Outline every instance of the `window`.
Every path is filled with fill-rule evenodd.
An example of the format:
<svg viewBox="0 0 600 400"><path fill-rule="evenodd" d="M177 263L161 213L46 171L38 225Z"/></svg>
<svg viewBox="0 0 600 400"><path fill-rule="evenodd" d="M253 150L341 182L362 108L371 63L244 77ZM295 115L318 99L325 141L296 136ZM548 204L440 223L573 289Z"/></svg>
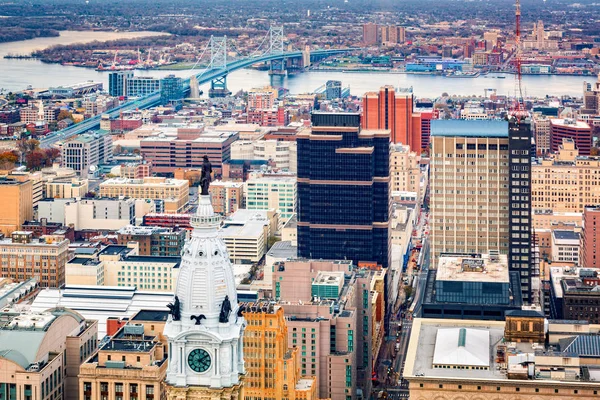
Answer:
<svg viewBox="0 0 600 400"><path fill-rule="evenodd" d="M439 384L439 389L443 389L443 384Z"/></svg>
<svg viewBox="0 0 600 400"><path fill-rule="evenodd" d="M502 389L499 387L497 387L497 391L500 391Z"/></svg>

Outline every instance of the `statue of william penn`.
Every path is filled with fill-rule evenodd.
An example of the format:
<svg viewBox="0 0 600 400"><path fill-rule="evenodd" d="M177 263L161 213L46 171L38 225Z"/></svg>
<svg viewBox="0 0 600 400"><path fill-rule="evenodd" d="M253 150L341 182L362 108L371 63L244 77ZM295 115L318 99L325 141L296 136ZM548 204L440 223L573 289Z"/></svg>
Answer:
<svg viewBox="0 0 600 400"><path fill-rule="evenodd" d="M204 154L202 167L201 172L200 184L201 188L201 195L209 195L209 186L211 181L212 167L211 163L210 163L207 155Z"/></svg>

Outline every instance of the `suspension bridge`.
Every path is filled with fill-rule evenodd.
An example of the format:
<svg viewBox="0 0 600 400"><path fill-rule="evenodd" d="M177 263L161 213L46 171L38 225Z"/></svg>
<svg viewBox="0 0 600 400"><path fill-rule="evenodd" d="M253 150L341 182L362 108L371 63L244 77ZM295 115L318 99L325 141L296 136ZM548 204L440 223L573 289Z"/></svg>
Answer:
<svg viewBox="0 0 600 400"><path fill-rule="evenodd" d="M227 77L229 73L252 65L269 63L269 73L273 75L284 75L287 69L308 67L312 61L323 59L333 55L359 50L359 48L331 49L311 50L307 48L302 50L285 49L283 26L272 26L269 30L257 49L253 51L250 55L229 60L228 51L237 52L234 44L225 37L216 37L212 36L191 70L193 75L183 80L184 97L199 98L199 86L210 83L209 97L222 97L230 94L227 88ZM56 143L99 127L102 115L107 115L112 119L119 116L123 112L148 108L162 104L160 90L148 95L124 103L106 112L46 136L40 140L40 147L45 148L50 147ZM204 69L196 69L202 61L208 59Z"/></svg>

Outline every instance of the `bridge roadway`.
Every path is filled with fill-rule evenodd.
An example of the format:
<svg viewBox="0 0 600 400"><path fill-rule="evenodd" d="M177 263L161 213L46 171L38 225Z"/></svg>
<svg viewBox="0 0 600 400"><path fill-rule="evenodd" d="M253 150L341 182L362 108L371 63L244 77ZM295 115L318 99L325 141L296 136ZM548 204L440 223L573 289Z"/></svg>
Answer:
<svg viewBox="0 0 600 400"><path fill-rule="evenodd" d="M302 57L303 53L300 51L294 51L281 54L268 54L257 57L250 57L229 63L226 68L219 68L204 70L196 75L199 85L205 84L215 79L226 75L234 71L262 62L266 62L279 59L296 58ZM47 148L59 141L65 140L74 136L96 128L100 126L101 115L97 115L72 126L48 135L40 140L40 147ZM119 116L121 112L139 109L146 109L160 104L160 92L155 92L135 100L129 101L102 114L103 115L107 114L112 118ZM355 50L359 50L356 48L342 49L315 50L310 53L311 58L323 57ZM185 95L188 95L190 91L190 78L186 78L184 82Z"/></svg>

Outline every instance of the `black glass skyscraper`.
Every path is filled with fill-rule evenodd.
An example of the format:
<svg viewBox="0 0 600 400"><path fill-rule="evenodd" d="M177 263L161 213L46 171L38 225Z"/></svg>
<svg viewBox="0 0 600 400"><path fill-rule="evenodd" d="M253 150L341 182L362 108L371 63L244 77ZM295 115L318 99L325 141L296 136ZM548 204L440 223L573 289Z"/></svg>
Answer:
<svg viewBox="0 0 600 400"><path fill-rule="evenodd" d="M375 262L385 268L389 266L389 140L389 131L360 130L360 113L313 113L312 118L312 129L299 134L297 140L298 156L298 252L301 257L316 259L350 259L356 264L360 262Z"/></svg>
<svg viewBox="0 0 600 400"><path fill-rule="evenodd" d="M536 271L535 265L532 265L531 253L532 249L531 234L531 155L532 142L530 122L528 120L518 123L512 119L509 124L509 234L509 270L519 273L524 303L532 304L532 276Z"/></svg>

